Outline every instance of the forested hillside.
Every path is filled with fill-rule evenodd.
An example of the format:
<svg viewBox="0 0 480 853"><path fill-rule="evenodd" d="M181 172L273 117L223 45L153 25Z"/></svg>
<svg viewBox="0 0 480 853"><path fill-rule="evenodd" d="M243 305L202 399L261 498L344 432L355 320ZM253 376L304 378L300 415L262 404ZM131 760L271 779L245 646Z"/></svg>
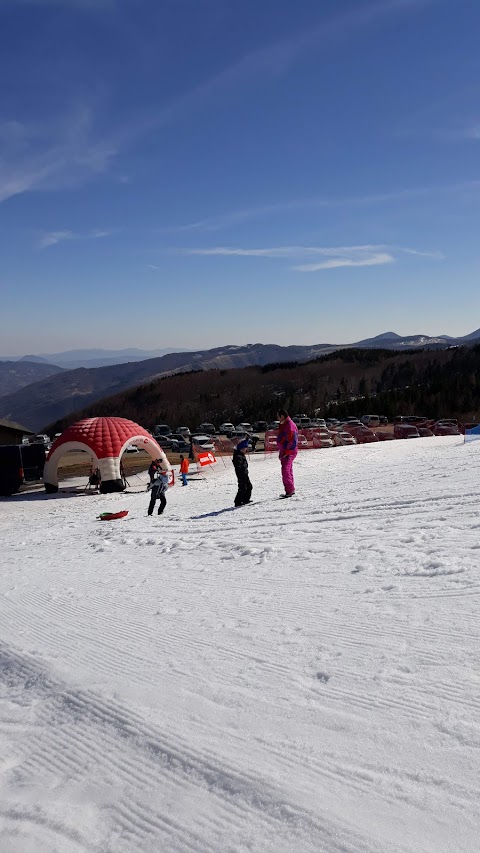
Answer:
<svg viewBox="0 0 480 853"><path fill-rule="evenodd" d="M292 413L301 412L331 415L361 414L369 411L387 415L390 419L400 413L475 419L480 410L480 345L440 351L422 350L407 354L384 350L346 349L303 364L293 362L240 369L199 371L167 377L99 401L47 426L49 432L56 432L82 417L115 415L129 418L149 428L156 423L168 423L173 427L184 424L194 428L204 419L218 424L225 420L238 421L274 418L279 405L286 406Z"/></svg>

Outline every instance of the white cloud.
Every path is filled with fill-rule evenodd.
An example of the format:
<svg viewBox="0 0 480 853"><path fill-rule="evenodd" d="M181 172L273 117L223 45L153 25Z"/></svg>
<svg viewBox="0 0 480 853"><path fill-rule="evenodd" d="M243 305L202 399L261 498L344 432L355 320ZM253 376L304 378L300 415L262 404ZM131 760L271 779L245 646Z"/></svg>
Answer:
<svg viewBox="0 0 480 853"><path fill-rule="evenodd" d="M45 248L67 240L73 239L74 235L71 231L67 231L62 231L51 232L46 234L41 237L38 242L38 248Z"/></svg>
<svg viewBox="0 0 480 853"><path fill-rule="evenodd" d="M181 248L166 250L175 254L217 257L245 257L308 261L294 265L292 269L298 272L312 272L333 269L343 267L358 267L377 266L396 262L401 255L408 255L440 260L445 256L438 252L428 252L402 247L395 247L382 244L364 244L359 245L332 247L304 246L291 246L260 248L220 247L202 248Z"/></svg>
<svg viewBox="0 0 480 853"><path fill-rule="evenodd" d="M346 267L358 267L377 266L395 262L395 259L393 255L386 253L377 253L369 257L353 259L340 256L323 262L317 263L305 264L293 267L294 271L307 272L311 272Z"/></svg>
<svg viewBox="0 0 480 853"><path fill-rule="evenodd" d="M62 242L72 240L79 240L100 239L108 237L113 233L112 231L102 230L96 230L82 234L83 233L76 233L69 230L62 230L60 231L48 232L41 236L37 244L37 248L44 249Z"/></svg>
<svg viewBox="0 0 480 853"><path fill-rule="evenodd" d="M373 245L364 245L360 246L340 247L333 248L323 247L293 246L266 248L215 247L206 249L198 248L175 249L172 251L187 254L211 256L236 256L255 257L278 258L294 258L323 255L328 256L333 254L342 253L370 252L375 250L380 247Z"/></svg>

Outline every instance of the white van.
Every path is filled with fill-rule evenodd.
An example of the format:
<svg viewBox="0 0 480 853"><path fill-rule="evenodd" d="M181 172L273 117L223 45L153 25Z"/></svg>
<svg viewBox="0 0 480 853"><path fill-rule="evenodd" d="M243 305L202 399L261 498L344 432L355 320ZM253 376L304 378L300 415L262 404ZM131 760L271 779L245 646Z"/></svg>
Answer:
<svg viewBox="0 0 480 853"><path fill-rule="evenodd" d="M300 415L301 416L296 416L293 418L294 422L297 426L300 429L309 428L311 425L311 420L308 416Z"/></svg>
<svg viewBox="0 0 480 853"><path fill-rule="evenodd" d="M361 417L361 422L366 426L371 428L374 427L378 427L380 424L380 419L378 415L365 415Z"/></svg>

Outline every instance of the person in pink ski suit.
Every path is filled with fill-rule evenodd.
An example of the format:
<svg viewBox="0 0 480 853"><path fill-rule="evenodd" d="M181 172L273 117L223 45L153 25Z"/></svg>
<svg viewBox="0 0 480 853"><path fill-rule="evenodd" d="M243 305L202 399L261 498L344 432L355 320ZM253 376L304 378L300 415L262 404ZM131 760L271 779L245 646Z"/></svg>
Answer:
<svg viewBox="0 0 480 853"><path fill-rule="evenodd" d="M277 446L279 450L279 458L281 462L282 478L285 490L285 497L290 497L295 494L295 488L293 472L293 463L298 451L298 430L296 425L289 416L287 411L283 409L278 412L280 425L277 437Z"/></svg>

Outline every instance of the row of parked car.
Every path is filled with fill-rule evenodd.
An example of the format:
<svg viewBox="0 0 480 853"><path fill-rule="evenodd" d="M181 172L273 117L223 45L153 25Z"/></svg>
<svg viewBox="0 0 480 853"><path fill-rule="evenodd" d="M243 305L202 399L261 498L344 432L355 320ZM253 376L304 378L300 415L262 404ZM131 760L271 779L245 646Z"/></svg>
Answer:
<svg viewBox="0 0 480 853"><path fill-rule="evenodd" d="M237 438L248 437L255 443L259 440L259 436L255 434L257 430L264 431L268 428L267 422L260 421L253 425L247 422L241 423L236 426L228 421L224 423L217 429L213 423L207 422L202 423L192 432L187 426L178 426L174 432L168 424L156 424L152 434L163 449L181 453L189 450L191 441L206 450L214 450L213 438L217 436L224 436L228 438Z"/></svg>
<svg viewBox="0 0 480 853"><path fill-rule="evenodd" d="M456 419L448 419L434 420L418 417L399 416L393 423L393 433L379 430L372 429L360 420L353 417L344 422L337 425L330 425L330 430L337 431L340 435L344 432L348 433L354 437L357 443L364 443L390 440L452 435L459 435L467 428L471 428L471 424L460 425Z"/></svg>
<svg viewBox="0 0 480 853"><path fill-rule="evenodd" d="M315 430L315 446L324 447L412 438L451 435L458 435L475 426L474 423L460 423L455 419L441 419L435 420L413 415L399 415L393 421L393 432L379 429L389 424L387 416L371 415L364 415L360 418L351 415L344 420L333 418L312 418L305 414L299 414L292 417L300 430L299 447L311 445L308 436L301 433L311 430ZM156 425L153 434L164 449L183 452L189 449L191 439L207 449L213 449L214 436L224 436L231 439L248 437L254 446L261 437L256 433L266 433L265 446L266 451L276 448L276 437L274 433L279 429L279 421L258 421L253 424L246 422L235 425L230 422L224 422L217 428L213 423L204 422L192 433L188 427L182 426L177 428L174 433L167 424Z"/></svg>

